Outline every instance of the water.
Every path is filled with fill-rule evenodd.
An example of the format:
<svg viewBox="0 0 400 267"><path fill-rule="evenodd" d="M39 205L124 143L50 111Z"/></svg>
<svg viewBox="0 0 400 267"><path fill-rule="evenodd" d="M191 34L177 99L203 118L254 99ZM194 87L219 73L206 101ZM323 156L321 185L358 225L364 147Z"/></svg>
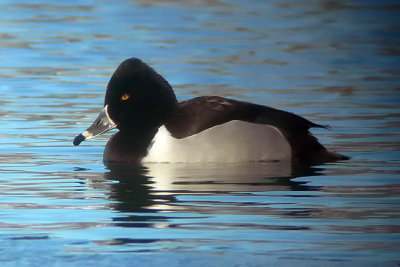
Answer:
<svg viewBox="0 0 400 267"><path fill-rule="evenodd" d="M400 49L400 7L396 1L210 1L193 0L178 3L171 1L73 1L66 2L6 0L1 2L0 35L0 261L2 266L153 266L163 264L171 266L266 266L343 266L397 266L400 262L400 122ZM293 170L285 163L196 164L149 164L139 168L103 165L102 154L107 136L73 148L71 139L92 122L101 108L106 84L115 67L123 60L132 56L142 58L167 78L173 86L180 101L198 95L221 95L272 106L300 114L320 124L331 124L332 130L314 130L315 135L330 149L351 156L352 160Z"/></svg>

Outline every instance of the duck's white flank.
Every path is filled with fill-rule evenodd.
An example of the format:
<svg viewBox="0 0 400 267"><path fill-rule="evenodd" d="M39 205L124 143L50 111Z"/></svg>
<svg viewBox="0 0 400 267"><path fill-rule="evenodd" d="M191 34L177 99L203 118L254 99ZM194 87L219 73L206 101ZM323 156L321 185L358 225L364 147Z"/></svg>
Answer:
<svg viewBox="0 0 400 267"><path fill-rule="evenodd" d="M143 160L143 162L234 162L257 161L290 160L291 154L291 149L289 144L280 131L276 128L271 126L251 123L240 121L232 121L208 129L197 134L183 139L177 139L171 136L167 129L164 126L160 128L154 139L148 154Z"/></svg>

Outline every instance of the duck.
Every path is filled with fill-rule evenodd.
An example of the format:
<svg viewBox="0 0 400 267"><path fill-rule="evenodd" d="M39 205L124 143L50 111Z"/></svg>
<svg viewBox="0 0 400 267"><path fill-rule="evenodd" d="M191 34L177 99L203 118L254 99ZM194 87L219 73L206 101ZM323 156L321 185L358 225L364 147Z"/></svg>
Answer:
<svg viewBox="0 0 400 267"><path fill-rule="evenodd" d="M329 128L329 126L314 123L303 117L290 112L254 103L218 96L200 96L183 101L178 101L173 89L166 79L150 66L138 58L132 57L122 62L112 75L106 89L103 108L93 123L73 140L73 145L77 146L83 142L116 128L119 130L108 141L104 150L103 161L133 164L140 164L144 162L230 162L263 161L290 161L296 163L321 163L348 159L348 157L326 149L309 130L313 128Z"/></svg>

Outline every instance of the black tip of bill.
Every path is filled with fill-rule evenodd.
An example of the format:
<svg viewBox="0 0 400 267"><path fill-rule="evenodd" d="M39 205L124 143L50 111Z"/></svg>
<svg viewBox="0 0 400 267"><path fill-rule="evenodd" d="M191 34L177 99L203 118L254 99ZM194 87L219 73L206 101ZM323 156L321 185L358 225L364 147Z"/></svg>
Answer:
<svg viewBox="0 0 400 267"><path fill-rule="evenodd" d="M80 134L76 136L73 141L73 145L76 146L77 146L86 139L82 134Z"/></svg>

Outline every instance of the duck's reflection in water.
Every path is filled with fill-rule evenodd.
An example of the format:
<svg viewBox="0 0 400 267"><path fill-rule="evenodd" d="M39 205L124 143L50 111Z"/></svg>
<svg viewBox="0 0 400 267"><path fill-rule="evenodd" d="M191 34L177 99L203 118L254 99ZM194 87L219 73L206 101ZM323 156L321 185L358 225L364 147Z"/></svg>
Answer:
<svg viewBox="0 0 400 267"><path fill-rule="evenodd" d="M110 184L109 199L115 203L111 207L122 212L137 212L144 213L148 212L169 211L173 210L177 202L176 195L189 194L215 195L226 194L235 194L239 192L284 191L307 191L316 189L292 179L302 175L315 175L320 169L314 167L302 166L302 168L292 166L290 162L281 161L279 162L216 164L209 163L203 164L148 164L144 166L135 166L111 163L106 164L109 171L104 173L104 178L109 181L115 181Z"/></svg>

